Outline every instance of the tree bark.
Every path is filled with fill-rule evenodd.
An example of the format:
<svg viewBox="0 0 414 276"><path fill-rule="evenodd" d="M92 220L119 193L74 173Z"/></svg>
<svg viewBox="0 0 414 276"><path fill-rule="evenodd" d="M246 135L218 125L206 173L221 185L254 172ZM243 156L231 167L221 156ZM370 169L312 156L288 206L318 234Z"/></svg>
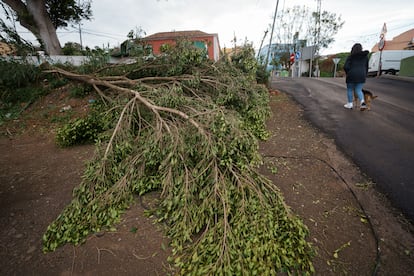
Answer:
<svg viewBox="0 0 414 276"><path fill-rule="evenodd" d="M62 54L61 46L58 38L56 33L56 29L53 24L46 10L45 0L27 0L26 4L20 0L1 0L5 3L16 13L18 20L22 26L29 30L43 45L46 53L50 55L58 55Z"/></svg>

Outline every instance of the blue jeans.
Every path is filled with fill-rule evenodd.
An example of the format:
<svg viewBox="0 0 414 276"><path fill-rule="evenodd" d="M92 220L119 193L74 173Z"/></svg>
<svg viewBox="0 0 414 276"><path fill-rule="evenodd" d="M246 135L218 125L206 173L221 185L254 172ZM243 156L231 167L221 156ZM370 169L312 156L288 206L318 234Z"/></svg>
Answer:
<svg viewBox="0 0 414 276"><path fill-rule="evenodd" d="M364 102L364 98L362 90L364 83L347 83L347 95L348 103L352 103L353 101L353 91L355 90L356 93L360 101L360 103L362 103Z"/></svg>

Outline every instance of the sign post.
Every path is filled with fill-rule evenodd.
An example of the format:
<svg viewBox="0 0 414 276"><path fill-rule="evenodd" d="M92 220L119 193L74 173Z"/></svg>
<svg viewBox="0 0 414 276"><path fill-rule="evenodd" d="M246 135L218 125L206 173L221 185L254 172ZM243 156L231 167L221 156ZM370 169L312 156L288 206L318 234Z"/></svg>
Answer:
<svg viewBox="0 0 414 276"><path fill-rule="evenodd" d="M378 67L377 76L381 75L382 65L382 52L385 47L385 34L387 33L387 29L386 24L385 22L381 31L380 38L380 40L378 44L378 48L380 52L380 55Z"/></svg>
<svg viewBox="0 0 414 276"><path fill-rule="evenodd" d="M300 51L297 51L295 54L295 65L297 73L297 77L301 77L301 57L302 55Z"/></svg>
<svg viewBox="0 0 414 276"><path fill-rule="evenodd" d="M333 61L335 65L334 70L334 77L333 75L334 79L336 76L337 66L338 62L339 64L340 58L333 58Z"/></svg>

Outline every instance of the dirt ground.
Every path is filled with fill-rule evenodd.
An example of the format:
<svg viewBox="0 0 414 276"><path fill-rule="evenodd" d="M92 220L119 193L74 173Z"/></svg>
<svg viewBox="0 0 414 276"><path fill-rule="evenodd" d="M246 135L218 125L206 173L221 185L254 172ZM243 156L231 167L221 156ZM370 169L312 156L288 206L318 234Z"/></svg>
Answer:
<svg viewBox="0 0 414 276"><path fill-rule="evenodd" d="M41 239L46 228L71 200L72 189L80 183L85 161L95 154L93 146L81 146L65 149L58 148L54 142L54 128L64 116L70 116L88 110L88 98L80 100L71 99L65 91L57 91L30 106L19 119L0 126L0 242L0 275L168 275L172 270L166 259L169 255L168 239L163 236L162 225L154 224L152 219L144 215L145 208L156 200L158 194L150 194L138 199L123 216L116 232L108 232L90 236L86 242L80 246L66 245L51 253L43 254L41 248ZM317 251L314 263L317 275L414 275L414 228L397 210L393 209L385 197L376 191L375 186L353 163L336 148L334 141L313 127L303 119L301 108L284 94L276 91L271 96L271 106L273 114L267 123L272 136L260 145L264 163L260 170L279 187L292 211L301 217L310 230L310 239Z"/></svg>

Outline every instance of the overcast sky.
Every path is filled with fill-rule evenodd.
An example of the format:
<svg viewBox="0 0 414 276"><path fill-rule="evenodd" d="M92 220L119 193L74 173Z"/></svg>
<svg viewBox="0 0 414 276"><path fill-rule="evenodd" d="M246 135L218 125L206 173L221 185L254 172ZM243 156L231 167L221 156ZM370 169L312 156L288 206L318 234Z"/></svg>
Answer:
<svg viewBox="0 0 414 276"><path fill-rule="evenodd" d="M221 47L233 47L232 41L235 35L239 46L247 39L257 49L260 45L265 31L271 24L277 0L211 0L205 1L181 0L95 0L92 3L93 20L82 22L82 45L92 47L117 46L125 40L129 30L140 28L145 31L146 35L168 31L198 30L208 33L218 33ZM386 39L390 40L395 36L414 27L414 0L349 0L345 1L333 0L322 0L322 9L341 16L345 23L343 27L335 37L335 41L330 48L323 50L322 53L329 54L340 52L348 52L355 42L361 42L365 50L370 50L379 39L380 32L385 21L388 31ZM314 12L317 7L317 0L279 0L278 14L288 7L296 5L306 5ZM62 46L68 41L80 42L79 30L70 27L66 29L59 29L58 33ZM265 45L269 43L270 35L265 38Z"/></svg>

